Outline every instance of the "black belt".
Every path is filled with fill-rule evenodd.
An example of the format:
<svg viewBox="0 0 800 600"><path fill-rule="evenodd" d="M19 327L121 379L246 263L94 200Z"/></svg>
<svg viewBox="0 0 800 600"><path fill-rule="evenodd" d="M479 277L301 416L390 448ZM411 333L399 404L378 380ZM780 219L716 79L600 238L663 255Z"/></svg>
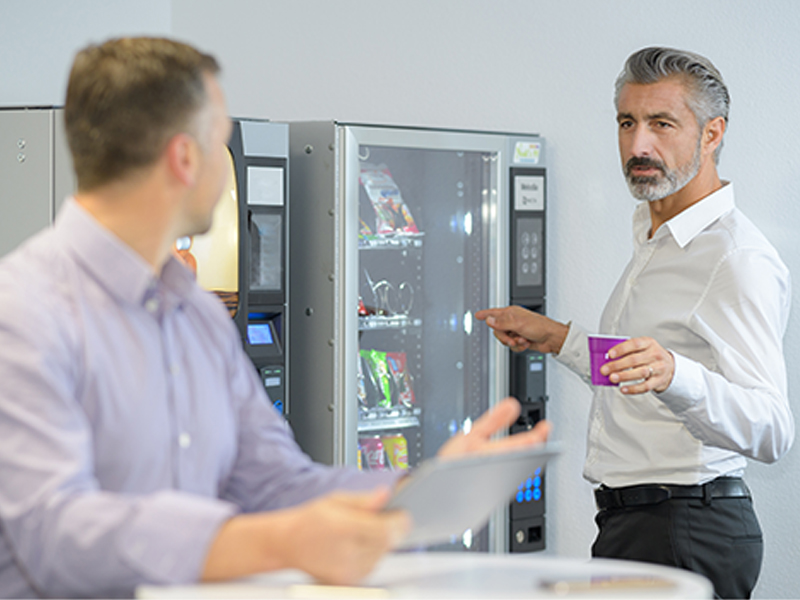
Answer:
<svg viewBox="0 0 800 600"><path fill-rule="evenodd" d="M751 498L751 493L741 478L721 477L702 485L665 485L655 484L639 485L616 488L610 488L604 485L595 490L595 499L598 510L613 508L636 507L657 504L672 499L699 499L708 503L717 498Z"/></svg>

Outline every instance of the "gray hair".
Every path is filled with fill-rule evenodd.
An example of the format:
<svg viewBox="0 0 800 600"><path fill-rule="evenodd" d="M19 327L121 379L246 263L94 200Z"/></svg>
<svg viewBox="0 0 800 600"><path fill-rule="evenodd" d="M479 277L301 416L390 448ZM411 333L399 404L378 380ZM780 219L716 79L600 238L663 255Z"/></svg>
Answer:
<svg viewBox="0 0 800 600"><path fill-rule="evenodd" d="M625 84L651 84L673 76L682 77L687 82L689 91L687 102L701 129L710 121L718 117L723 117L727 126L730 101L729 93L721 74L707 58L691 52L662 47L649 47L637 51L628 58L622 71L616 80L614 102L617 108L621 90ZM722 146L722 141L715 151L715 161L719 162L719 156Z"/></svg>

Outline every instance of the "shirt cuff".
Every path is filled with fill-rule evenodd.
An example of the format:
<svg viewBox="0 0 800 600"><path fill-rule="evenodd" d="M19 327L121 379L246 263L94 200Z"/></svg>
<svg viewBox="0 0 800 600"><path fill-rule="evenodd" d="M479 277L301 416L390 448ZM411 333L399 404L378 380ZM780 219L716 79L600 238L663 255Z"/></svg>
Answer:
<svg viewBox="0 0 800 600"><path fill-rule="evenodd" d="M581 327L573 323L570 323L568 332L561 349L557 355L553 353L553 358L573 371L586 381L590 381L591 377L588 348L588 332Z"/></svg>
<svg viewBox="0 0 800 600"><path fill-rule="evenodd" d="M154 583L177 584L196 582L200 577L209 548L223 522L235 515L239 511L235 505L221 501L172 491L150 495L134 513L119 537L121 555L131 568L143 575L145 579Z"/></svg>
<svg viewBox="0 0 800 600"><path fill-rule="evenodd" d="M672 379L667 389L662 392L654 394L674 413L679 414L695 406L700 400L703 394L702 383L704 379L701 365L694 361L670 350L674 360L674 370Z"/></svg>

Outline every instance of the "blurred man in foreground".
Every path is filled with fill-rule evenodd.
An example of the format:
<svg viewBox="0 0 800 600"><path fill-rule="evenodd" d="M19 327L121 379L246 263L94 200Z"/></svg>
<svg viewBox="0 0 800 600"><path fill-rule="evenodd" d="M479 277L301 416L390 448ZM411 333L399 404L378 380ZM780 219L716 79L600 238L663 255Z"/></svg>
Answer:
<svg viewBox="0 0 800 600"><path fill-rule="evenodd" d="M64 112L67 134L78 181L78 192L63 207L54 227L36 236L0 263L0 597L129 596L137 586L225 579L279 568L297 568L328 582L353 583L370 571L379 558L401 540L409 525L407 514L381 511L397 478L395 473L366 473L317 465L299 450L281 416L273 409L224 306L198 287L191 274L170 251L177 238L207 232L227 175L225 147L231 128L214 58L186 45L161 38L118 39L80 51L71 70ZM515 421L518 405L509 398L477 421L468 435L456 435L439 452L446 456L516 448L544 441L548 426L495 442L489 438Z"/></svg>

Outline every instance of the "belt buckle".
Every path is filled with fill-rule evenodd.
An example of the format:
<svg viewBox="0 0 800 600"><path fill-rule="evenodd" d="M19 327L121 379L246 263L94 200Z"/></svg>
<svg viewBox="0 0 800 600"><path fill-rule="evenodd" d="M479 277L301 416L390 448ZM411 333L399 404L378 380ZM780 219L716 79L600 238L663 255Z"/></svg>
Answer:
<svg viewBox="0 0 800 600"><path fill-rule="evenodd" d="M626 489L620 496L620 506L627 507L638 507L659 504L672 498L672 492L667 486L655 484L636 486Z"/></svg>
<svg viewBox="0 0 800 600"><path fill-rule="evenodd" d="M672 498L672 492L670 488L666 486L662 485L657 485L653 491L655 494L653 504L659 504Z"/></svg>
<svg viewBox="0 0 800 600"><path fill-rule="evenodd" d="M668 486L656 484L647 484L649 485L636 486L627 489L620 496L622 507L636 507L659 504L672 498L672 491Z"/></svg>

